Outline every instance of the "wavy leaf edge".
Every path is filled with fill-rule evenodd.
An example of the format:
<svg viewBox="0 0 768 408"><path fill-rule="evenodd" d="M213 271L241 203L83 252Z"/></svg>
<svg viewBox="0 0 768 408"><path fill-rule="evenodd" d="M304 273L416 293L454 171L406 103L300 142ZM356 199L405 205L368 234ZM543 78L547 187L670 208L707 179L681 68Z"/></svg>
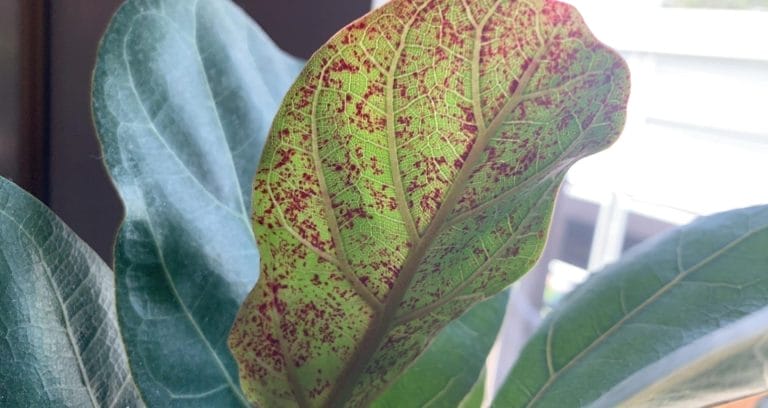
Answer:
<svg viewBox="0 0 768 408"><path fill-rule="evenodd" d="M629 78L623 59L595 39L572 7L553 1L495 2L490 6L462 1L394 1L348 25L311 58L275 120L254 186L254 228L262 253L262 279L241 309L228 342L240 365L241 380L249 398L267 404L328 405L361 404L365 394L391 383L404 360L414 358L436 331L475 303L494 294L530 268L541 251L554 198L565 170L578 158L605 148L614 141L623 126ZM408 85L399 85L396 69L421 53L462 65L471 74L463 85L468 103L465 120L435 123L435 127L455 125L460 143L446 139L443 145L454 150L456 160L437 170L453 173L444 179L446 188L410 189L418 181L400 168L409 163L398 143L417 143L405 137L407 117L397 115L433 97L412 96ZM504 157L502 142L518 143L511 128L558 128L549 122L535 122L525 110L556 105L569 113L549 118L563 128L549 141L552 158L537 150L531 155L508 153L515 160L506 168L491 168L496 155ZM426 47L407 43L429 35L417 32L453 10L461 10L460 22L442 18L441 23L468 25L469 59L439 45L430 55ZM418 280L417 275L426 264L450 261L452 249L477 252L455 262L472 262L471 256L486 257L461 283ZM495 41L524 42L520 66L487 63L514 48L488 48ZM487 37L486 30L504 31L504 19L528 13L528 39L519 28L513 36ZM497 100L482 93L480 87L496 90L481 74L481 68L502 70L511 85L499 88ZM331 341L321 339L343 336L319 317L325 308L343 316L347 339ZM505 239L483 255L484 243L465 238L479 222L487 242L503 234ZM378 169L391 177L392 185L381 185L381 195L367 184ZM513 198L528 194L534 197L523 211L504 208ZM447 86L439 101L461 105L461 93ZM429 286L451 288L431 297L414 295ZM381 345L408 342L405 356ZM514 261L489 278L503 255ZM449 234L461 244L439 253ZM482 180L495 182L499 191L483 191ZM322 298L310 291L325 286L331 287ZM492 178L494 171L509 173L510 179ZM412 165L428 167L435 162L410 160ZM388 24L402 24L402 31L386 31ZM493 215L493 211L514 213L514 219ZM574 137L573 143L562 147L560 137ZM429 174L430 181L440 185L440 175ZM380 156L365 153L364 148L381 151ZM576 107L562 107L571 96ZM506 233L498 230L503 222L511 228ZM372 273L364 270L371 264L380 265ZM550 29L551 39L542 37L543 29ZM415 71L403 73L404 77L421 75ZM397 107L398 96L409 101ZM356 47L370 35L367 46ZM528 129L527 137L542 135ZM416 154L418 148L410 145L407 151ZM459 80L444 73L445 81ZM420 91L418 80L409 85ZM390 63L382 62L389 51Z"/></svg>

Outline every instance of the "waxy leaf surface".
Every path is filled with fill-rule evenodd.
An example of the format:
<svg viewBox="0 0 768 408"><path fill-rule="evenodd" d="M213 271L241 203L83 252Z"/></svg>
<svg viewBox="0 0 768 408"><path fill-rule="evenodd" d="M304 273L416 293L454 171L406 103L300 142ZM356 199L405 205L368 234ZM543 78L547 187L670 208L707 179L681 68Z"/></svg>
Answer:
<svg viewBox="0 0 768 408"><path fill-rule="evenodd" d="M443 329L423 354L380 396L370 405L374 408L445 407L458 407L473 387L479 380L488 354L495 341L503 320L510 291L505 291L490 299L476 305L460 318L452 322Z"/></svg>
<svg viewBox="0 0 768 408"><path fill-rule="evenodd" d="M627 68L619 56L595 40L573 7L554 1L395 0L346 27L317 52L290 90L274 122L254 185L253 227L261 249L263 277L240 311L229 342L239 362L242 385L249 398L266 406L358 406L389 383L425 349L437 331L479 301L496 294L532 266L543 247L553 201L564 172L577 159L608 146L621 131L629 85Z"/></svg>
<svg viewBox="0 0 768 408"><path fill-rule="evenodd" d="M267 37L240 9L227 0L131 0L124 4L113 19L102 42L94 78L93 111L108 168L127 210L118 238L115 252L118 293L118 310L134 375L148 404L155 406L249 406L239 386L236 364L225 342L240 304L258 278L259 258L249 221L251 183L273 116L283 95L297 75L302 64L278 50Z"/></svg>
<svg viewBox="0 0 768 408"><path fill-rule="evenodd" d="M602 396L592 406L596 408L629 407L654 407L677 408L716 406L729 401L739 400L755 395L763 394L768 391L768 321L768 308L764 308L667 355L657 362L637 372Z"/></svg>
<svg viewBox="0 0 768 408"><path fill-rule="evenodd" d="M458 406L460 408L481 408L485 395L485 387L487 380L487 368L484 368L475 383Z"/></svg>
<svg viewBox="0 0 768 408"><path fill-rule="evenodd" d="M126 355L118 327L115 308L114 275L107 265L60 220L41 203L9 181L0 178L0 407L144 407L130 372Z"/></svg>
<svg viewBox="0 0 768 408"><path fill-rule="evenodd" d="M732 323L768 306L768 206L733 211L704 218L640 246L616 263L598 272L576 291L548 317L523 350L519 359L494 402L495 407L589 406L624 380L687 345ZM724 380L712 392L723 391L734 384ZM686 362L667 364L667 374ZM687 397L705 397L709 392L694 392ZM705 406L692 398L686 406ZM740 385L753 386L755 382L751 381Z"/></svg>

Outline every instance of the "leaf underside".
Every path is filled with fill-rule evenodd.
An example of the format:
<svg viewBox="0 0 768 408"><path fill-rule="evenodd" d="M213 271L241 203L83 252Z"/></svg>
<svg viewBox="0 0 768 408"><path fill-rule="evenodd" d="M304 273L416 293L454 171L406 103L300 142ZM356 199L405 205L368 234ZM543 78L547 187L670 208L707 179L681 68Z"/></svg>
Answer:
<svg viewBox="0 0 768 408"><path fill-rule="evenodd" d="M125 3L113 19L101 44L94 78L93 111L107 166L127 210L115 250L119 313L133 372L147 403L153 406L250 406L239 386L237 367L225 341L240 304L258 277L259 258L249 221L251 183L270 123L283 95L297 75L302 64L278 50L268 37L238 8L228 0L132 0Z"/></svg>
<svg viewBox="0 0 768 408"><path fill-rule="evenodd" d="M241 309L229 340L239 365L241 381L248 398L266 406L358 406L391 382L428 344L437 331L479 301L497 293L528 270L541 252L549 223L552 204L564 172L575 160L610 145L622 128L629 85L627 68L619 56L594 39L573 7L547 0L525 1L395 0L346 27L315 54L288 94L273 124L255 182L253 224L262 255L262 278Z"/></svg>
<svg viewBox="0 0 768 408"><path fill-rule="evenodd" d="M768 211L768 207L757 207L706 217L637 248L618 262L597 273L578 289L545 321L526 346L493 405L503 407L588 406L623 380L688 344L768 305ZM735 384L724 380L707 392L692 392L687 395L691 400L678 402L692 406L704 406L694 400L726 391ZM679 390L678 399L685 396L685 390ZM667 371L680 366L673 364Z"/></svg>
<svg viewBox="0 0 768 408"><path fill-rule="evenodd" d="M113 273L99 257L41 203L12 183L0 177L0 407L144 407L132 378L117 323L114 296Z"/></svg>

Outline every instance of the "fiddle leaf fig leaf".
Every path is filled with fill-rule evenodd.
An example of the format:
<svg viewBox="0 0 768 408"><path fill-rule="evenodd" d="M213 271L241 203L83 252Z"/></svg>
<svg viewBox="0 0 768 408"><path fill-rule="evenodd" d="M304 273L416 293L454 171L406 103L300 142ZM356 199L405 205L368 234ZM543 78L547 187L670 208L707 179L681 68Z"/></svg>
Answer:
<svg viewBox="0 0 768 408"><path fill-rule="evenodd" d="M134 376L148 404L155 406L249 406L239 387L236 364L225 342L240 304L259 276L259 258L249 221L251 184L272 117L283 95L298 74L301 63L277 49L267 36L237 6L226 0L130 0L123 5L113 19L101 43L94 79L93 110L106 164L127 209L115 250L119 313Z"/></svg>
<svg viewBox="0 0 768 408"><path fill-rule="evenodd" d="M0 407L144 407L132 377L118 327L115 306L113 274L106 264L61 221L41 203L9 181L0 178L0 340Z"/></svg>
<svg viewBox="0 0 768 408"><path fill-rule="evenodd" d="M429 347L390 387L369 406L375 408L440 407L458 407L479 379L489 352L495 341L503 320L509 294L507 290L471 308L465 315L449 324L442 330ZM482 396L482 383L479 388Z"/></svg>
<svg viewBox="0 0 768 408"><path fill-rule="evenodd" d="M623 126L629 81L624 60L593 38L574 8L551 0L514 1L394 0L343 29L312 57L277 113L255 182L253 224L262 255L262 278L241 309L229 340L240 367L241 382L248 398L265 406L358 406L394 380L426 347L440 329L476 303L495 294L530 269L541 252L548 227L553 201L565 170L575 161L613 143Z"/></svg>
<svg viewBox="0 0 768 408"><path fill-rule="evenodd" d="M765 375L768 365L768 308L764 308L705 336L667 355L658 361L632 375L605 394L592 405L596 408L660 406L674 408L713 406L766 393L768 389L768 380Z"/></svg>
<svg viewBox="0 0 768 408"><path fill-rule="evenodd" d="M480 376L470 390L465 396L458 406L460 408L481 408L485 395L485 386L487 379L487 368L484 368L481 372Z"/></svg>
<svg viewBox="0 0 768 408"><path fill-rule="evenodd" d="M639 400L648 399L648 403L639 406L666 406L673 403L688 406L706 406L727 400L716 396L744 396L766 390L763 376L744 382L738 380L745 373L761 372L764 361L757 365L744 365L738 351L744 344L731 337L733 344L722 343L723 348L711 355L710 362L724 361L722 368L742 372L722 375L717 382L706 376L699 377L702 366L693 363L713 346L694 346L674 357L675 352L708 336L717 333L726 326L768 306L768 206L731 211L703 218L638 247L619 261L598 272L579 288L545 320L526 346L494 402L495 407L593 406L600 399L609 399L602 406L622 406L627 389L639 387L651 378L658 379L659 367L664 367L665 386L643 390L638 395ZM765 349L758 341L766 332L762 322L758 332L744 335L761 351ZM676 369L690 365L686 375ZM625 379L630 388L617 387Z"/></svg>

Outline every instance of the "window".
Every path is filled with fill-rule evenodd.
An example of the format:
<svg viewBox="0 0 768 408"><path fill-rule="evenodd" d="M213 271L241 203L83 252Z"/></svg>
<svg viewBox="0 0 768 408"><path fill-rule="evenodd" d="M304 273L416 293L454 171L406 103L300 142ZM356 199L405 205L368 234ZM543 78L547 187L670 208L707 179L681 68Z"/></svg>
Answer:
<svg viewBox="0 0 768 408"><path fill-rule="evenodd" d="M732 0L728 1L718 0L663 0L665 1L661 4L666 7L704 8L715 9L737 9L746 10L751 9L768 10L768 1L764 0Z"/></svg>

